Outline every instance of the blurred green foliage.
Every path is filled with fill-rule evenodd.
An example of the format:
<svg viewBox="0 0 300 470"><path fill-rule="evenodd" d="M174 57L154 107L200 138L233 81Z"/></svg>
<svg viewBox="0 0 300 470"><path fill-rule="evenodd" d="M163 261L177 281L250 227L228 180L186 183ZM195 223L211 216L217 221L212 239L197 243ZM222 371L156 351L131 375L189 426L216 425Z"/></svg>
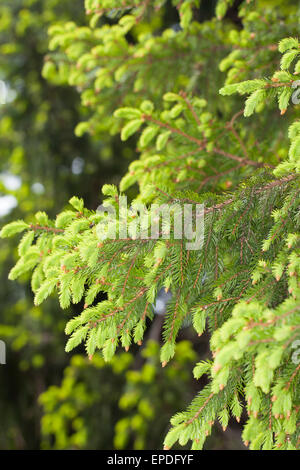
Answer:
<svg viewBox="0 0 300 470"><path fill-rule="evenodd" d="M43 448L64 449L76 448L93 449L110 449L113 443L115 449L135 449L154 448L163 444L159 442L166 430L166 415L170 416L176 411L178 406L183 407L191 396L191 389L188 385L191 377L192 365L197 357L189 341L180 341L174 360L167 368L162 370L159 359L159 343L150 339L136 358L130 353L118 353L110 363L105 363L102 357L96 354L91 361L81 356L73 356L70 364L64 372L64 377L60 386L52 386L39 397L45 414L42 419ZM152 432L155 425L155 433Z"/></svg>

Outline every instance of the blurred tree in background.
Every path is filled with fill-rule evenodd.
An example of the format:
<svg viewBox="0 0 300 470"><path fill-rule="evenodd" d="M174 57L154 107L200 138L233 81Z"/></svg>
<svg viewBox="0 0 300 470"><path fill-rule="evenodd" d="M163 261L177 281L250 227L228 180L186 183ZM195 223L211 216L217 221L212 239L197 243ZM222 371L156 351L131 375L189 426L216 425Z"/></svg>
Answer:
<svg viewBox="0 0 300 470"><path fill-rule="evenodd" d="M159 362L159 347L157 341L149 340L139 355L135 357L130 353L120 353L108 365L100 356L95 356L91 362L83 356L73 356L70 366L66 370L60 387L50 387L40 398L44 411L42 422L43 437L42 448L72 448L109 449L113 446L118 449L152 449L162 446L161 438L166 430L166 415L174 413L178 405L183 406L191 395L191 390L186 386L191 381L192 361L197 358L189 341L181 341L172 366L163 371Z"/></svg>

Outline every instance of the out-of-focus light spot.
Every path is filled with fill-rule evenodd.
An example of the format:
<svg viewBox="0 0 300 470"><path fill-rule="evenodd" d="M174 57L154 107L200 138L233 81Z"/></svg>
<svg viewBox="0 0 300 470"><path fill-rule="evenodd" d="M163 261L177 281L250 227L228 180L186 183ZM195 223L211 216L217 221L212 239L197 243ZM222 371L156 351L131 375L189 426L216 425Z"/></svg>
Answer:
<svg viewBox="0 0 300 470"><path fill-rule="evenodd" d="M82 158L78 157L76 157L72 162L72 164L71 169L73 174L78 175L82 173L84 166L84 161Z"/></svg>
<svg viewBox="0 0 300 470"><path fill-rule="evenodd" d="M13 191L19 189L21 186L21 182L22 184L21 178L15 175L8 173L2 173L1 175L0 173L0 178L7 189Z"/></svg>
<svg viewBox="0 0 300 470"><path fill-rule="evenodd" d="M2 217L8 215L11 211L13 209L18 205L18 201L17 200L14 196L10 195L7 195L0 197L0 217Z"/></svg>
<svg viewBox="0 0 300 470"><path fill-rule="evenodd" d="M6 104L8 95L8 90L6 85L4 81L2 80L0 80L0 104Z"/></svg>
<svg viewBox="0 0 300 470"><path fill-rule="evenodd" d="M36 194L43 194L45 192L45 188L44 185L38 182L34 183L31 187L32 191Z"/></svg>
<svg viewBox="0 0 300 470"><path fill-rule="evenodd" d="M11 89L7 83L3 80L0 80L0 105L4 105L11 102L15 99L17 94L15 90Z"/></svg>
<svg viewBox="0 0 300 470"><path fill-rule="evenodd" d="M181 27L180 23L174 23L171 27L173 31L177 33L178 32L182 31L182 27Z"/></svg>

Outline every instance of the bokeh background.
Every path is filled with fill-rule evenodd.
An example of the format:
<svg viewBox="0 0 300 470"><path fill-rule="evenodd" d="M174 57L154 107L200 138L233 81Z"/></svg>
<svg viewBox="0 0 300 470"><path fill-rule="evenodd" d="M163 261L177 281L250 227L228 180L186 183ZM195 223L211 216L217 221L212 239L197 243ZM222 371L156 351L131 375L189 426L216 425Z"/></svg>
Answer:
<svg viewBox="0 0 300 470"><path fill-rule="evenodd" d="M40 307L34 307L29 278L23 277L21 282L8 281L7 276L17 257L15 240L5 240L0 243L0 337L7 345L7 365L0 365L0 449L160 449L172 415L187 406L193 397L206 382L193 380L192 368L196 361L207 356L207 336L200 340L187 327L181 331L175 359L163 370L159 361L159 351L161 316L157 318L147 334L148 339L142 348L134 347L127 353L120 351L110 364L105 364L100 356L95 355L92 361L88 360L83 349L77 348L73 355L64 352L66 340L64 329L67 320L82 310L82 305L74 306L67 311L61 311L57 299L51 298ZM89 113L81 104L79 91L60 83L54 83L44 78L42 72L48 51L47 29L51 24L72 21L79 25L87 24L83 0L0 0L0 80L5 83L5 102L0 103L0 226L20 218L30 221L37 211L45 210L52 218L66 206L70 197L74 195L84 198L86 206L94 210L101 203L100 188L105 183L117 184L131 160L136 157L134 142L120 144L119 137L76 136L73 129ZM225 434L218 425L206 444L206 449L244 449L240 437L241 423L231 423ZM161 27L179 22L173 9L168 3L163 12ZM199 21L210 18L214 10L215 1L207 1L199 11ZM229 12L232 21L236 21L238 1Z"/></svg>

